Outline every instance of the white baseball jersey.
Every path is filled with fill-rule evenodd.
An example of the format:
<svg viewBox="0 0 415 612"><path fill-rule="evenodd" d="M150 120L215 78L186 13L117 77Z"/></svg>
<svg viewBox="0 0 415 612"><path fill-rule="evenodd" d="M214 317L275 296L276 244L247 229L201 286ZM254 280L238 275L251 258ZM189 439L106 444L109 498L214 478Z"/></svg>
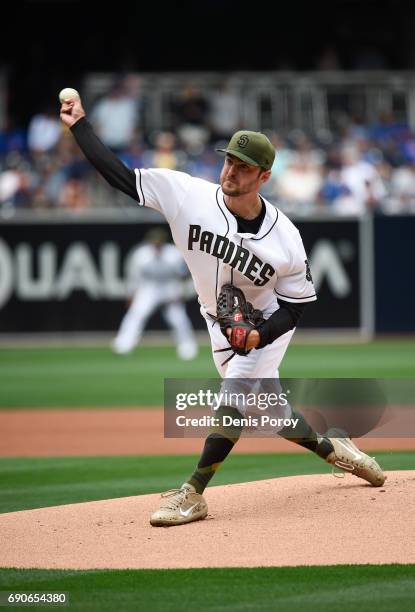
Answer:
<svg viewBox="0 0 415 612"><path fill-rule="evenodd" d="M186 272L186 265L184 260L177 248L171 244L164 244L158 249L152 244L146 244L137 248L132 254L127 264L127 270L128 288L130 293L146 284L151 284L158 288L170 299L172 294L178 297L181 292L182 282Z"/></svg>
<svg viewBox="0 0 415 612"><path fill-rule="evenodd" d="M127 276L130 288L135 289L144 283L148 283L160 285L178 280L182 280L186 273L186 265L179 251L171 244L164 244L158 249L152 244L145 244L134 250L127 264Z"/></svg>
<svg viewBox="0 0 415 612"><path fill-rule="evenodd" d="M197 346L191 323L182 300L183 289L182 282L187 271L185 262L177 248L170 244L165 244L158 248L149 243L141 246L134 250L127 263L127 275L129 292L133 298L130 306L122 321L116 337L113 342L114 351L122 354L130 352L139 342L148 319L155 310L160 307L167 324L173 329L176 341L178 356L183 359L191 359L197 355Z"/></svg>
<svg viewBox="0 0 415 612"><path fill-rule="evenodd" d="M165 169L135 169L139 204L155 209L163 214L170 226L175 243L182 254L190 270L203 311L216 314L216 299L222 285L230 282L241 289L254 307L261 309L267 317L279 308L277 297L289 302L302 303L317 300L303 244L298 230L288 218L265 199L266 213L261 226L257 234L239 233L236 218L226 206L223 193L220 186L184 173Z"/></svg>

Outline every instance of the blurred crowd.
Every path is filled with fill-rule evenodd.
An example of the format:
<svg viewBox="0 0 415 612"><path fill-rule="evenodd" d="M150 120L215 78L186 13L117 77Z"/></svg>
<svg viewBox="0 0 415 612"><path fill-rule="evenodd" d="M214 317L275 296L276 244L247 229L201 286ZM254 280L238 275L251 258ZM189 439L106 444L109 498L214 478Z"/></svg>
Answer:
<svg viewBox="0 0 415 612"><path fill-rule="evenodd" d="M271 179L266 185L262 195L289 214L306 216L330 211L338 215L360 215L369 210L379 214L415 214L415 135L406 124L385 112L370 126L356 117L343 115L341 121L323 134L309 134L297 129L288 129L283 132L266 132L278 149ZM179 170L217 182L223 160L214 150L227 141L232 133L243 126L240 99L228 83L205 92L188 83L170 101L168 110L169 128L162 131L146 131L143 124L144 99L140 94L139 82L135 79L124 78L116 81L110 91L95 100L88 112L88 117L101 139L130 167L158 167ZM79 213L87 209L117 205L117 196L96 173L80 152L73 138L59 120L59 108L54 106L34 115L26 127L7 125L0 135L0 214L12 214L17 210L68 210Z"/></svg>

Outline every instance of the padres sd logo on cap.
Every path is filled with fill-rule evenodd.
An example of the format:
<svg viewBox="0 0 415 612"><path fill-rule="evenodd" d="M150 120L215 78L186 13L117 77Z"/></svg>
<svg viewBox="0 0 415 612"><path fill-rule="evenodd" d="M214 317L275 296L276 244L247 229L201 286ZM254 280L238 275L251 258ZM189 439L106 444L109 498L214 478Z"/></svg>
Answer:
<svg viewBox="0 0 415 612"><path fill-rule="evenodd" d="M237 132L232 136L226 149L217 149L217 151L223 152L237 157L248 164L261 167L267 170L272 168L275 156L275 148L265 134L246 130L242 130Z"/></svg>
<svg viewBox="0 0 415 612"><path fill-rule="evenodd" d="M249 142L249 139L247 135L245 134L244 134L238 139L237 143L239 146L239 147L243 148L247 146Z"/></svg>

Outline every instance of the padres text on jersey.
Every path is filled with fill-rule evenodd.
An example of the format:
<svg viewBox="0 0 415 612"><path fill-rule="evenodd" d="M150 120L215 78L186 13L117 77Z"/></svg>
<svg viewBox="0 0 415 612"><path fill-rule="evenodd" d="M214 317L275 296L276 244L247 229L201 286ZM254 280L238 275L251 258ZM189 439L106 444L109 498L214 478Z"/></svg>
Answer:
<svg viewBox="0 0 415 612"><path fill-rule="evenodd" d="M209 312L215 312L218 291L222 285L229 282L242 289L248 301L268 315L279 308L277 297L296 303L305 303L316 299L314 287L306 263L307 258L299 232L292 222L280 211L263 198L266 210L262 224L257 234L239 233L237 220L225 203L220 185L184 173L165 169L136 169L136 182L139 204L153 208L163 214L170 226L174 242L182 254L192 275L194 285L203 309Z"/></svg>

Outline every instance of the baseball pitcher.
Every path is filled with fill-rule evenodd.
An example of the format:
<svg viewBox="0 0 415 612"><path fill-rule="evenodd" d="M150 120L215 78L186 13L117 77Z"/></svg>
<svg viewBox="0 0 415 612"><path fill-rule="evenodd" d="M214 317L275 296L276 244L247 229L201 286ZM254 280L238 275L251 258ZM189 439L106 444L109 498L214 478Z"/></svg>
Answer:
<svg viewBox="0 0 415 612"><path fill-rule="evenodd" d="M261 188L270 177L275 154L274 146L264 134L245 130L235 132L224 151L224 161L218 185L180 172L163 169L129 169L98 139L88 121L80 99L65 100L61 107L61 119L68 126L85 156L111 185L132 197L139 206L152 208L162 213L170 226L174 241L189 267L210 336L215 364L221 376L227 381L234 379L277 379L280 364L305 306L316 299L312 278L300 234L291 221L281 212L260 195ZM212 477L240 437L242 428L237 425L228 431L218 425L208 436L195 470L181 487L163 494L158 508L149 520L153 526L177 525L205 518L208 511L203 492ZM295 413L298 423L294 434L285 427L277 433L307 448L338 468L364 479L374 486L381 486L385 478L377 462L359 450L348 437L326 437L315 432L300 414ZM240 417L241 408L230 405L219 407L219 414Z"/></svg>

